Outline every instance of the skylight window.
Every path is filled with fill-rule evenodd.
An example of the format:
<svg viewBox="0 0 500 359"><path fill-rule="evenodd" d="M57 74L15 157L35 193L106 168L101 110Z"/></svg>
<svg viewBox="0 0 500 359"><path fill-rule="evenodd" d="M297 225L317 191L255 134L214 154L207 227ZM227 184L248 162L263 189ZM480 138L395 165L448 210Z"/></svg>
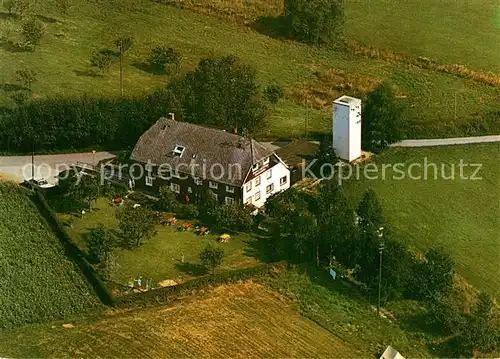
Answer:
<svg viewBox="0 0 500 359"><path fill-rule="evenodd" d="M181 157L185 149L185 147L178 145L176 145L173 151L173 155L176 157Z"/></svg>

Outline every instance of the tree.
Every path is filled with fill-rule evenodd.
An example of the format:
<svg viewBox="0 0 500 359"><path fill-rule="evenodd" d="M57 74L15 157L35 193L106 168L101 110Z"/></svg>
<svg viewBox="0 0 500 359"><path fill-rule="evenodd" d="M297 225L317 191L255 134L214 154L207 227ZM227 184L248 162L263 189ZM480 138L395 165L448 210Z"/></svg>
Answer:
<svg viewBox="0 0 500 359"><path fill-rule="evenodd" d="M119 50L120 56L120 88L121 96L123 97L123 61L125 53L132 47L133 43L133 38L129 36L124 36L117 38L114 42L115 46L117 46Z"/></svg>
<svg viewBox="0 0 500 359"><path fill-rule="evenodd" d="M89 256L94 263L99 263L108 259L110 253L115 246L116 242L114 237L110 231L105 228L101 223L98 226L90 229L87 235L86 240L87 247Z"/></svg>
<svg viewBox="0 0 500 359"><path fill-rule="evenodd" d="M344 20L344 16L343 1L339 0L285 0L284 6L285 10L285 22L288 28L290 36L311 44L332 44L340 36Z"/></svg>
<svg viewBox="0 0 500 359"><path fill-rule="evenodd" d="M364 148L369 151L378 152L384 149L390 144L395 142L401 139L401 110L397 102L391 86L387 83L382 83L367 95L363 109L362 143Z"/></svg>
<svg viewBox="0 0 500 359"><path fill-rule="evenodd" d="M224 254L224 250L219 247L215 247L210 244L200 253L200 259L202 264L207 270L211 271L212 275L215 274L215 269L221 265L223 260Z"/></svg>
<svg viewBox="0 0 500 359"><path fill-rule="evenodd" d="M262 123L265 116L265 108L262 103L259 88L256 82L256 73L254 69L239 62L237 58L233 56L205 59L201 60L195 70L182 78L170 83L169 87L178 99L182 99L184 109L191 122L222 126L237 133L239 129L245 129L251 131Z"/></svg>
<svg viewBox="0 0 500 359"><path fill-rule="evenodd" d="M58 9L61 13L63 15L68 15L69 11L69 10L73 5L71 0L56 0L56 5Z"/></svg>
<svg viewBox="0 0 500 359"><path fill-rule="evenodd" d="M158 71L164 71L166 66L170 64L176 65L176 73L180 64L181 58L180 54L176 52L173 48L160 45L158 45L151 49L150 54L148 58L148 62L152 68Z"/></svg>
<svg viewBox="0 0 500 359"><path fill-rule="evenodd" d="M462 312L461 301L456 297L456 293L451 293L449 294L437 295L427 302L428 312L426 322L431 328L444 335L454 335L462 331L465 325L465 318Z"/></svg>
<svg viewBox="0 0 500 359"><path fill-rule="evenodd" d="M84 201L88 203L88 207L90 212L92 209L92 203L98 198L100 194L100 190L99 179L96 177L88 175L82 173L80 174L76 174L68 179L68 185L65 186L68 191L67 195L78 201Z"/></svg>
<svg viewBox="0 0 500 359"><path fill-rule="evenodd" d="M100 69L102 76L105 72L109 71L111 65L112 59L110 55L106 53L99 52L92 54L90 61L92 67L96 67Z"/></svg>
<svg viewBox="0 0 500 359"><path fill-rule="evenodd" d="M478 350L482 352L489 352L497 348L500 343L500 338L498 329L495 326L493 322L492 312L493 304L491 297L485 293L481 293L478 301L474 310L467 318L466 324L462 333L458 338L458 342L463 355L471 355L474 350Z"/></svg>
<svg viewBox="0 0 500 359"><path fill-rule="evenodd" d="M22 26L22 33L27 43L33 47L34 51L36 47L40 42L43 37L45 32L45 28L43 24L36 18L32 18L24 23Z"/></svg>
<svg viewBox="0 0 500 359"><path fill-rule="evenodd" d="M454 263L449 254L442 248L433 249L427 252L424 259L415 264L414 275L414 283L409 290L411 295L418 299L425 300L431 300L435 297L442 297L447 295L453 287Z"/></svg>
<svg viewBox="0 0 500 359"><path fill-rule="evenodd" d="M107 257L107 258L101 261L98 266L98 270L100 274L105 278L103 279L109 280L113 278L118 272L120 266L117 259L115 254L111 252Z"/></svg>
<svg viewBox="0 0 500 359"><path fill-rule="evenodd" d="M271 85L267 87L266 87L264 91L264 95L267 101L268 101L275 106L284 95L284 91L283 91L282 87L281 87L277 85Z"/></svg>
<svg viewBox="0 0 500 359"><path fill-rule="evenodd" d="M26 87L31 90L31 85L35 82L37 81L36 74L33 70L25 69L20 70L16 71L17 79L20 82Z"/></svg>
<svg viewBox="0 0 500 359"><path fill-rule="evenodd" d="M365 192L361 201L358 206L357 211L358 225L362 233L370 232L374 232L378 230L383 227L384 221L382 215L382 209L377 197L376 193L370 188L365 191Z"/></svg>
<svg viewBox="0 0 500 359"><path fill-rule="evenodd" d="M151 238L156 234L155 225L155 218L152 212L149 208L142 206L135 208L129 204L125 204L117 213L117 218L119 222L119 226L121 233L121 247L130 248L139 247L141 240L146 240Z"/></svg>
<svg viewBox="0 0 500 359"><path fill-rule="evenodd" d="M244 231L250 229L252 225L253 221L251 213L251 209L241 204L237 203L234 203L229 205L225 205L225 204L217 206L214 212L212 222L217 226L220 231L225 232L231 232Z"/></svg>
<svg viewBox="0 0 500 359"><path fill-rule="evenodd" d="M175 193L171 190L169 186L161 186L159 190L159 198L158 205L160 209L164 211L171 212L175 211L175 210L179 203L178 202Z"/></svg>

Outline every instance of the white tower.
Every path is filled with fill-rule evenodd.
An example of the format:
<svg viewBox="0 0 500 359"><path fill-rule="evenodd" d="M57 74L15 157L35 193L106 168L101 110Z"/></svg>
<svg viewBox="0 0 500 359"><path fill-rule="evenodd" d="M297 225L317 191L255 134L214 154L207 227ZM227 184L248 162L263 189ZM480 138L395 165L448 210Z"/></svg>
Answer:
<svg viewBox="0 0 500 359"><path fill-rule="evenodd" d="M359 99L347 96L342 96L334 101L333 112L333 147L338 157L349 162L352 162L361 156L361 100Z"/></svg>

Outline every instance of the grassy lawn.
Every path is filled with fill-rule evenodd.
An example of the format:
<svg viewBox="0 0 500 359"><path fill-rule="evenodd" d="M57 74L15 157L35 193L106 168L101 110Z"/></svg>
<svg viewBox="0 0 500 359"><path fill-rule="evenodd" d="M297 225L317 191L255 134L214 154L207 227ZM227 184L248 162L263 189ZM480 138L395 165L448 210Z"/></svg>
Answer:
<svg viewBox="0 0 500 359"><path fill-rule="evenodd" d="M89 67L89 58L93 51L113 48L112 42L118 32L132 34L136 45L128 52L125 67L125 94L129 96L140 94L169 83L168 75L155 75L142 70L139 64L145 61L149 51L154 44L166 44L179 50L183 56L182 72L192 69L200 58L215 55L237 54L242 60L258 69L258 80L263 86L273 83L282 84L290 93L300 86L315 86L318 80L314 74L317 70L337 69L352 75L363 75L380 81L391 80L404 95L404 117L409 123L407 128L411 137L435 137L466 134L468 128L464 124L470 122L473 117L485 115L498 108L499 89L441 73L431 72L406 65L359 57L341 52L315 48L289 41L282 41L263 35L249 28L204 15L144 0L112 0L98 3L77 0L68 17L60 17L52 3L38 2L34 12L46 16L47 34L35 52L12 52L5 46L0 49L0 58L5 70L0 73L0 104L13 105L8 96L15 82L15 71L26 66L38 73L38 82L33 85L33 97L38 98L57 95L72 96L87 94L102 96L119 96L119 74L117 60L112 66L109 74L99 78L85 75ZM305 111L302 100L283 100L269 115L267 126L260 132L260 137L299 137L305 134ZM329 133L331 126L331 110L329 105L322 109L311 109L309 114L308 133ZM19 28L19 21L3 17L0 22L3 27ZM493 133L499 129L493 127L477 130L481 133ZM15 43L19 38L14 30L7 37ZM495 63L495 57L484 55L491 63ZM457 117L455 121L455 94L457 98ZM348 9L348 17L354 12Z"/></svg>
<svg viewBox="0 0 500 359"><path fill-rule="evenodd" d="M132 279L145 278L151 278L155 284L167 280L184 281L193 276L204 274L199 258L199 253L210 243L215 244L219 235L213 234L202 236L196 235L192 230L183 232L176 230L177 226L173 227L158 225L157 230L158 234L151 239L143 242L140 247L131 250L115 249L119 268L112 280L125 285ZM94 211L85 214L84 218L73 217L72 227L67 229L71 237L79 247L85 250L85 235L89 229L102 223L106 228L118 230L118 223L115 216L116 208L109 205L108 200L102 198L97 201ZM227 270L252 266L258 263L257 259L250 254L252 245L257 241L248 234L241 233L232 236L231 241L219 245L225 250L225 257L223 263L219 270ZM60 219L67 219L70 215L62 214Z"/></svg>
<svg viewBox="0 0 500 359"><path fill-rule="evenodd" d="M423 56L438 60L439 62L464 64L476 69L500 73L500 7L497 0L484 0L480 2L473 0L456 1L452 0L427 0L396 2L389 0L372 1L368 0L347 0L346 5L346 32L348 36L354 38L363 44L386 49L415 56Z"/></svg>
<svg viewBox="0 0 500 359"><path fill-rule="evenodd" d="M456 262L457 271L474 286L500 297L500 278L499 274L500 254L500 169L498 158L500 151L500 144L478 144L473 145L426 148L392 148L374 160L377 165L403 163L407 166L412 163L422 163L425 157L429 163L437 163L439 174L441 170L441 163L445 165L446 175L450 175L452 165L456 168L456 180L434 179L433 168L429 169L428 180L414 180L410 179L398 180L393 178L394 171L390 168L386 172L386 179L371 180L364 178L349 181L345 183L347 191L351 196L353 204L357 204L364 190L370 186L377 192L387 220L396 237L421 251L432 247L443 246L451 255ZM459 165L461 158L465 163L482 164L480 172L481 180L469 180L459 179ZM474 170L466 167L463 174L470 176ZM413 171L418 176L418 170Z"/></svg>
<svg viewBox="0 0 500 359"><path fill-rule="evenodd" d="M101 305L93 290L74 263L65 256L65 252L59 240L39 213L33 202L14 184L7 185L4 181L0 183L0 328L20 326L32 323L51 321L75 316L93 310L99 309Z"/></svg>

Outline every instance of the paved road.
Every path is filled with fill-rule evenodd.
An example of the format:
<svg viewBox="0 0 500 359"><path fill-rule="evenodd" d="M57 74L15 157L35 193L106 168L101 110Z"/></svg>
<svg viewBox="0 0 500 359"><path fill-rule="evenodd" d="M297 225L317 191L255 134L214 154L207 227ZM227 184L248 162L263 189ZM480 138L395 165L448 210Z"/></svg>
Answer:
<svg viewBox="0 0 500 359"><path fill-rule="evenodd" d="M91 153L79 153L35 156L35 178L45 178L51 183L55 183L56 169L62 169L66 166L70 166L80 162L89 164L96 163L102 160L115 157L116 156L108 152L96 152L95 155ZM31 156L12 156L0 157L0 177L16 181L21 182L25 179L29 179L32 175Z"/></svg>
<svg viewBox="0 0 500 359"><path fill-rule="evenodd" d="M411 140L405 140L392 144L391 147L423 147L438 146L457 145L464 144L481 143L496 142L500 142L500 135L494 135L490 136L467 137L459 138L433 139Z"/></svg>

